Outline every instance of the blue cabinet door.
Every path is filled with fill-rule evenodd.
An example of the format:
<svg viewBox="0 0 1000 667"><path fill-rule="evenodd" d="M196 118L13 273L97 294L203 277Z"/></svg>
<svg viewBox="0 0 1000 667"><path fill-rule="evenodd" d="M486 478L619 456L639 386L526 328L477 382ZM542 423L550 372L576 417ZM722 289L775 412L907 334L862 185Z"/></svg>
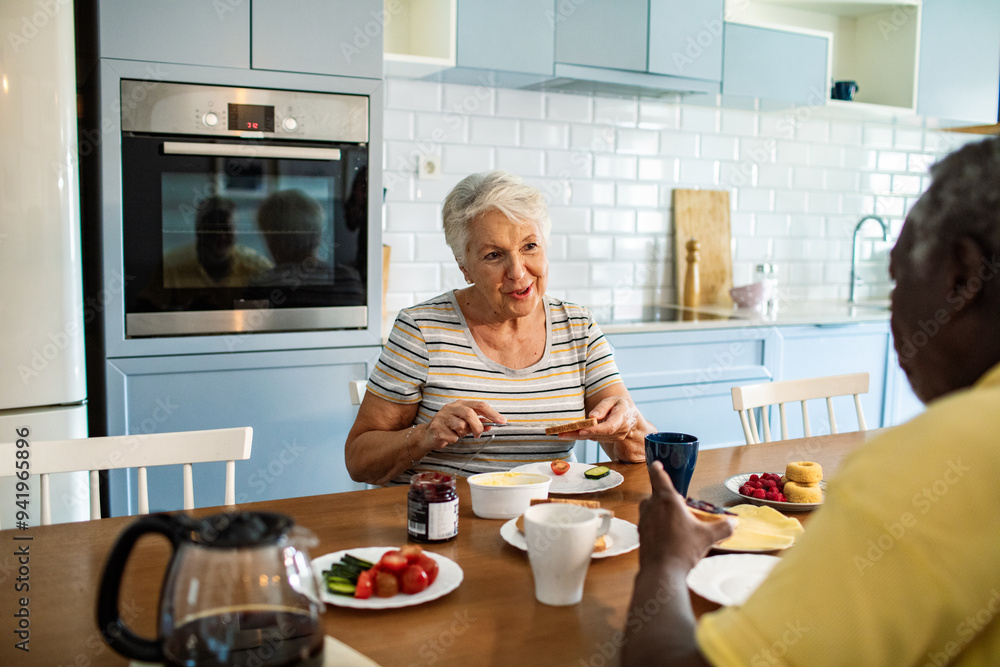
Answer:
<svg viewBox="0 0 1000 667"><path fill-rule="evenodd" d="M249 69L250 63L250 3L208 2L196 0L102 0L99 4L99 49L101 58L107 58Z"/></svg>
<svg viewBox="0 0 1000 667"><path fill-rule="evenodd" d="M780 374L776 380L787 380L862 372L869 372L869 392L861 397L862 408L868 428L878 428L885 425L884 405L890 358L892 357L891 336L886 323L821 326L781 327L783 350ZM842 432L856 430L858 426L855 407L852 397L833 398L838 429ZM808 401L812 435L830 434L831 430L825 400ZM786 407L790 438L803 437L800 407L797 403ZM773 437L777 437L778 412L774 409L770 415Z"/></svg>
<svg viewBox="0 0 1000 667"><path fill-rule="evenodd" d="M252 0L252 17L251 66L255 69L273 70L381 79L383 46L384 22L392 16L383 10L383 0Z"/></svg>
<svg viewBox="0 0 1000 667"><path fill-rule="evenodd" d="M492 0L459 0L457 8L457 65L461 67L545 75L553 75L555 28L555 0L507 0L503 3Z"/></svg>
<svg viewBox="0 0 1000 667"><path fill-rule="evenodd" d="M649 4L649 26L648 71L652 73L709 80L717 82L722 80L724 0L700 0L696 2L672 0L651 0Z"/></svg>
<svg viewBox="0 0 1000 667"><path fill-rule="evenodd" d="M745 96L812 105L824 104L827 97L827 65L829 40L823 37L726 22L725 27L722 90L723 94Z"/></svg>
<svg viewBox="0 0 1000 667"><path fill-rule="evenodd" d="M996 123L998 119L998 95L1000 85L1000 3L993 0L924 0L922 4L918 78L917 114L984 124Z"/></svg>
<svg viewBox="0 0 1000 667"><path fill-rule="evenodd" d="M349 380L365 380L380 350L369 348L114 359L108 361L108 429L111 434L135 434L137 446L142 446L142 434L242 426L254 428L251 459L236 462L236 498L238 504L281 498L324 494L365 488L349 478L344 462L344 445L358 409L350 401ZM163 466L147 470L151 511L182 508L182 466ZM193 465L196 506L201 507L222 505L225 473L224 462ZM114 516L135 513L135 470L118 470L110 473L111 510Z"/></svg>
<svg viewBox="0 0 1000 667"><path fill-rule="evenodd" d="M555 60L559 63L642 72L647 71L647 57L649 6L648 0L588 0L584 2L557 2L554 15L555 31Z"/></svg>

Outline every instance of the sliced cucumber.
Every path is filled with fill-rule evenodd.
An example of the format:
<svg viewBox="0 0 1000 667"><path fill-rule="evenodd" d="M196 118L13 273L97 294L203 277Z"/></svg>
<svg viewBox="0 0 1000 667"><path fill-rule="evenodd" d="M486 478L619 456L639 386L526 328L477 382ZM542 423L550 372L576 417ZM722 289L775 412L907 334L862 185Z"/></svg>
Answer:
<svg viewBox="0 0 1000 667"><path fill-rule="evenodd" d="M611 471L608 467L604 466L595 466L597 467L591 468L584 472L584 476L588 479L596 480L605 477L609 475Z"/></svg>
<svg viewBox="0 0 1000 667"><path fill-rule="evenodd" d="M346 565L359 568L361 570L367 570L374 567L374 563L355 557L349 554L342 557L341 562Z"/></svg>
<svg viewBox="0 0 1000 667"><path fill-rule="evenodd" d="M356 589L356 585L348 580L340 577L326 577L326 584L328 592L339 595L353 596Z"/></svg>

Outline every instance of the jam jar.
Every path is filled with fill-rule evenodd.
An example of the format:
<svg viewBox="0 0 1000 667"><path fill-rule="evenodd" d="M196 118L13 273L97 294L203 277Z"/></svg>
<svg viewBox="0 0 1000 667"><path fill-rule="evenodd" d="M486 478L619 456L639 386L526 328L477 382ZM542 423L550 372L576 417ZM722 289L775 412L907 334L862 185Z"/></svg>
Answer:
<svg viewBox="0 0 1000 667"><path fill-rule="evenodd" d="M454 538L458 531L458 497L456 491L456 478L440 472L424 472L416 474L411 478L408 496L408 534L410 539L416 542L433 543L448 541Z"/></svg>

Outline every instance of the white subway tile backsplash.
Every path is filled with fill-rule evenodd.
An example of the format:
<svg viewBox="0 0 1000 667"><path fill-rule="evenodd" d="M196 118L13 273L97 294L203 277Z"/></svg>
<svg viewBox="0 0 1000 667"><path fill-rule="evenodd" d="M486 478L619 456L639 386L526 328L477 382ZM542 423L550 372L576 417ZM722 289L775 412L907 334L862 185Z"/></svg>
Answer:
<svg viewBox="0 0 1000 667"><path fill-rule="evenodd" d="M680 171L679 182L684 184L705 187L717 185L719 181L719 162L712 160L693 159L683 158L680 161Z"/></svg>
<svg viewBox="0 0 1000 667"><path fill-rule="evenodd" d="M546 151L546 175L561 178L583 178L590 179L593 175L593 155L582 151L550 151Z"/></svg>
<svg viewBox="0 0 1000 667"><path fill-rule="evenodd" d="M607 182L580 180L575 180L571 183L570 202L574 205L604 205L609 206L615 204L615 188L613 183Z"/></svg>
<svg viewBox="0 0 1000 667"><path fill-rule="evenodd" d="M699 136L695 133L688 132L666 131L660 132L660 153L666 155L674 157L697 157L698 153Z"/></svg>
<svg viewBox="0 0 1000 667"><path fill-rule="evenodd" d="M733 137L717 135L704 135L701 140L700 152L702 158L706 158L724 160L736 160L738 156L738 140Z"/></svg>
<svg viewBox="0 0 1000 667"><path fill-rule="evenodd" d="M594 233L606 233L623 234L634 233L636 215L635 211L624 209L595 208L593 211L593 222L592 224Z"/></svg>
<svg viewBox="0 0 1000 667"><path fill-rule="evenodd" d="M384 114L383 131L384 140L412 140L414 137L414 113L409 111L390 109L386 109Z"/></svg>
<svg viewBox="0 0 1000 667"><path fill-rule="evenodd" d="M568 124L544 121L524 120L521 124L520 145L525 147L538 148L569 148L569 128Z"/></svg>
<svg viewBox="0 0 1000 667"><path fill-rule="evenodd" d="M387 220L387 231L396 232L427 232L434 231L440 228L440 205L436 203L412 203L392 202L386 204Z"/></svg>
<svg viewBox="0 0 1000 667"><path fill-rule="evenodd" d="M545 93L545 113L547 119L563 121L587 123L593 121L593 98L587 96L559 93Z"/></svg>
<svg viewBox="0 0 1000 667"><path fill-rule="evenodd" d="M516 145L518 141L518 120L505 118L473 117L468 120L469 128L469 142L474 144L499 146Z"/></svg>
<svg viewBox="0 0 1000 667"><path fill-rule="evenodd" d="M572 261L605 260L612 260L614 245L614 237L590 235L585 236L573 235L568 237L568 258Z"/></svg>
<svg viewBox="0 0 1000 667"><path fill-rule="evenodd" d="M594 156L594 177L601 179L622 179L635 180L637 176L637 158L633 156L620 156L608 154L599 154Z"/></svg>
<svg viewBox="0 0 1000 667"><path fill-rule="evenodd" d="M638 119L638 103L636 99L596 97L594 101L594 122L598 124L608 124L618 126L635 126Z"/></svg>
<svg viewBox="0 0 1000 667"><path fill-rule="evenodd" d="M494 148L487 146L457 145L448 144L442 147L441 169L445 172L460 174L464 176L473 173L492 170L494 166Z"/></svg>
<svg viewBox="0 0 1000 667"><path fill-rule="evenodd" d="M685 106L681 108L680 117L680 127L683 131L692 132L715 133L719 131L720 125L720 113L719 109L706 107L695 107Z"/></svg>
<svg viewBox="0 0 1000 667"><path fill-rule="evenodd" d="M452 84L448 84L443 86L443 110L451 115L464 117L474 115L494 115L496 89L484 86L472 86Z"/></svg>
<svg viewBox="0 0 1000 667"><path fill-rule="evenodd" d="M752 137L758 135L758 127L757 114L745 111L733 109L721 109L721 132L725 134L735 135L745 137Z"/></svg>
<svg viewBox="0 0 1000 667"><path fill-rule="evenodd" d="M638 123L639 128L656 129L679 129L680 108L677 104L658 100L639 100Z"/></svg>
<svg viewBox="0 0 1000 667"><path fill-rule="evenodd" d="M585 207L549 206L549 216L552 222L553 233L569 234L578 233L588 233L591 229L591 208Z"/></svg>
<svg viewBox="0 0 1000 667"><path fill-rule="evenodd" d="M525 177L532 176L540 176L544 174L545 151L538 149L517 148L509 147L497 147L496 152L496 168L508 171Z"/></svg>
<svg viewBox="0 0 1000 667"><path fill-rule="evenodd" d="M731 191L734 285L752 281L754 264L769 258L777 263L783 293L793 298L846 298L853 228L862 214L883 214L896 237L906 214L928 183L927 168L948 151L981 138L923 128L919 122L901 123L822 118L806 109L766 111L722 105L720 96L655 99L503 89L391 79L386 82L384 135L385 243L393 248L386 308L391 312L465 282L444 241L440 221L441 203L454 184L467 174L497 168L515 172L544 192L553 226L547 249L551 265L549 291L593 308L642 311L642 306L674 298L671 228L672 190L676 187L720 188ZM864 267L872 294L885 296L886 249L866 243ZM437 181L417 178L417 162L422 153L439 157L443 174Z"/></svg>
<svg viewBox="0 0 1000 667"><path fill-rule="evenodd" d="M657 207L659 199L659 187L654 184L640 184L618 183L615 203L619 206L636 207Z"/></svg>
<svg viewBox="0 0 1000 667"><path fill-rule="evenodd" d="M534 91L526 91L504 88L496 89L495 115L500 116L527 119L541 119L545 117L545 94Z"/></svg>
<svg viewBox="0 0 1000 667"><path fill-rule="evenodd" d="M598 152L613 152L615 148L615 131L613 127L603 125L588 125L572 124L570 132L570 148Z"/></svg>
<svg viewBox="0 0 1000 667"><path fill-rule="evenodd" d="M442 107L442 85L437 83L417 80L399 79L389 79L386 83L386 107L392 109L402 109L414 111L440 111Z"/></svg>
<svg viewBox="0 0 1000 667"><path fill-rule="evenodd" d="M616 147L618 152L627 154L644 155L654 155L658 152L659 136L656 131L644 129L617 129Z"/></svg>
<svg viewBox="0 0 1000 667"><path fill-rule="evenodd" d="M670 182L676 182L679 177L679 160L676 158L638 158L638 176L639 180L652 180Z"/></svg>

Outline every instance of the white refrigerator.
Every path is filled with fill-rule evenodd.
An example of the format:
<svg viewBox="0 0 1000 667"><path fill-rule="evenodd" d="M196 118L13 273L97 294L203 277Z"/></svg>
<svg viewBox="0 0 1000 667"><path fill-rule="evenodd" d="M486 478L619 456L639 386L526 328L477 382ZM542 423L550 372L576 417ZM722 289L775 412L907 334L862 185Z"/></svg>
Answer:
<svg viewBox="0 0 1000 667"><path fill-rule="evenodd" d="M29 429L28 442L87 437L87 423L78 168L73 4L69 2L38 3L34 0L1 0L0 5L0 137L0 442L15 442L17 429ZM54 523L89 518L89 495L86 472L51 476L52 519ZM15 527L15 478L0 479L0 527ZM28 525L40 523L39 479L33 475L29 478L32 496L28 505Z"/></svg>

